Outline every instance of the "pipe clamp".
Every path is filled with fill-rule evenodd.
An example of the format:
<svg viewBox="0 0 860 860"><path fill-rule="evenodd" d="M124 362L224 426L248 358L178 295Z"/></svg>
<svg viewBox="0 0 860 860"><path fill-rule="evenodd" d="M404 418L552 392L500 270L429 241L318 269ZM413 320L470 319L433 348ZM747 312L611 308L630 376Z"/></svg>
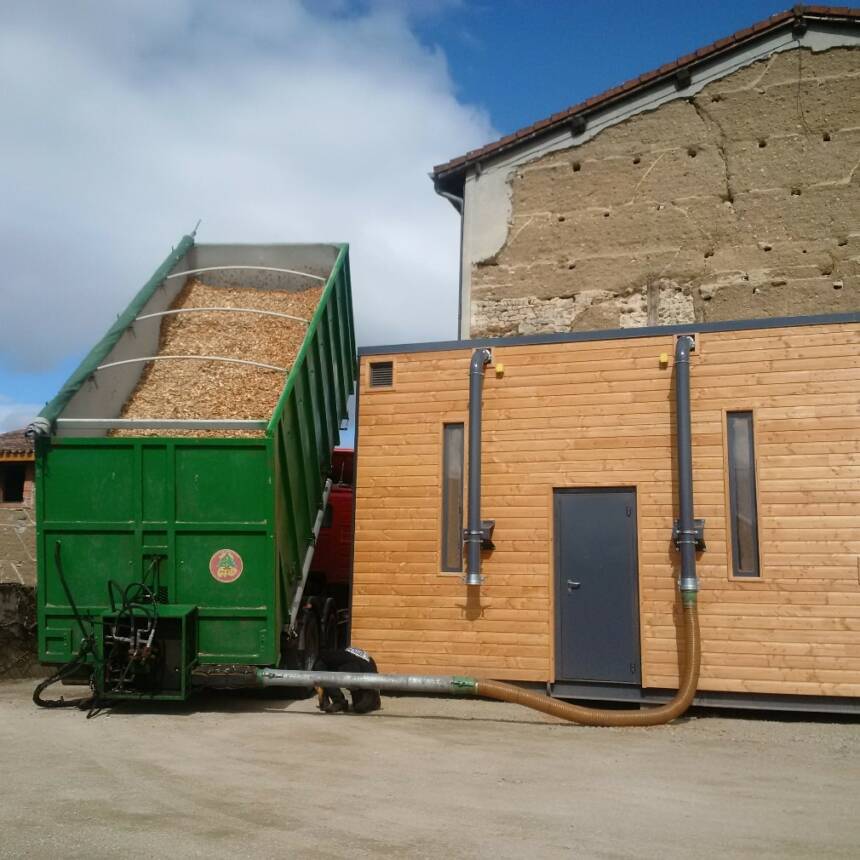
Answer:
<svg viewBox="0 0 860 860"><path fill-rule="evenodd" d="M680 521L676 519L673 524L672 535L672 539L675 546L680 549L682 544L694 544L697 551L704 551L706 547L704 535L705 520L697 518L693 520L694 525L694 529L685 529L681 528Z"/></svg>

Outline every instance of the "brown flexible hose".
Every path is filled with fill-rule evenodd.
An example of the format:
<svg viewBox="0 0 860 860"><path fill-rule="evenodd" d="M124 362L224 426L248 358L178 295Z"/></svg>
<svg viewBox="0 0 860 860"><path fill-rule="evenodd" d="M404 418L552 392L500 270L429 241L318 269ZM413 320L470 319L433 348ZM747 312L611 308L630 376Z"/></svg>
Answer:
<svg viewBox="0 0 860 860"><path fill-rule="evenodd" d="M588 708L572 704L547 696L525 690L510 684L491 680L478 680L476 693L486 697L526 706L556 717L585 725L615 727L661 725L679 717L688 709L694 697L698 684L701 654L698 617L696 602L693 598L683 609L684 631L684 655L683 676L677 693L671 701L657 707L640 710L609 710Z"/></svg>

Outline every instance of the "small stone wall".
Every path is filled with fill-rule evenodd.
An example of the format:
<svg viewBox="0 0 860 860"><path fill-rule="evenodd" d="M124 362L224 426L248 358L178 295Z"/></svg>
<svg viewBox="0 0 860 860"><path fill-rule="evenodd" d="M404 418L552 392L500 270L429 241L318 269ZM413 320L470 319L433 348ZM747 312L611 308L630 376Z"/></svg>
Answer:
<svg viewBox="0 0 860 860"><path fill-rule="evenodd" d="M33 508L25 504L20 505L0 504L0 583L9 582L31 587L36 587L35 517ZM25 501L27 490L25 484Z"/></svg>
<svg viewBox="0 0 860 860"><path fill-rule="evenodd" d="M39 667L37 659L35 589L15 583L0 583L0 679L28 677L38 673Z"/></svg>
<svg viewBox="0 0 860 860"><path fill-rule="evenodd" d="M38 671L36 640L36 562L33 464L29 463L26 472L22 502L0 504L0 678L28 677Z"/></svg>

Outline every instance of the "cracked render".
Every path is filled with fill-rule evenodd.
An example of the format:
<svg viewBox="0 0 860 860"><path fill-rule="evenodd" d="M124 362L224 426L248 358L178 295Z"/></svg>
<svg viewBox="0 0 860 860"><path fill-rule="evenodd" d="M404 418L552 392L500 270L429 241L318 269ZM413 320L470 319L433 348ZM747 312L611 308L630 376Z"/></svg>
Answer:
<svg viewBox="0 0 860 860"><path fill-rule="evenodd" d="M510 177L512 211L506 243L496 255L472 267L471 334L477 336L610 328L847 311L860 309L860 49L835 48L819 53L799 49L775 54L708 85L692 98L673 101L610 128L580 146L556 151L515 168Z"/></svg>

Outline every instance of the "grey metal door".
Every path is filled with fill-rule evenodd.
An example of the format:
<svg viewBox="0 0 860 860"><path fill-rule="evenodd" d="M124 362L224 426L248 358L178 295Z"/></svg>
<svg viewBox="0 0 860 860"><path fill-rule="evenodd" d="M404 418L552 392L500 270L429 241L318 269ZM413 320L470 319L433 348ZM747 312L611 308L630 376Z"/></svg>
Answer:
<svg viewBox="0 0 860 860"><path fill-rule="evenodd" d="M641 680L637 575L636 494L634 489L621 488L557 489L554 495L556 590L556 680L639 684Z"/></svg>

